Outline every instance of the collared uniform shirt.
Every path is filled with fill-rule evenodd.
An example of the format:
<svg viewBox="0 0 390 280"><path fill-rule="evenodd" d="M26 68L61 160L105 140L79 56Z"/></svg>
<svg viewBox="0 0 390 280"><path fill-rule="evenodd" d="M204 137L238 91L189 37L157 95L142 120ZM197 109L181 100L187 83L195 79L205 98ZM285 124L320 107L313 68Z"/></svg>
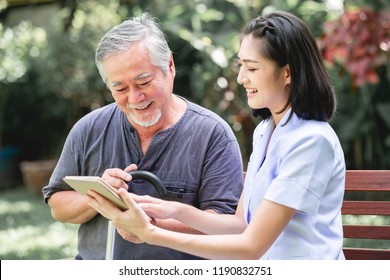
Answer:
<svg viewBox="0 0 390 280"><path fill-rule="evenodd" d="M249 223L259 204L264 199L296 209L296 213L283 231L274 243L262 257L262 259L345 259L342 250L343 237L341 211L341 207L344 194L345 176L345 168L344 155L338 137L327 122L300 119L293 113L291 119L286 123L290 113L289 110L276 127L272 118L262 121L255 130L253 141L253 150L248 167L244 185L244 213L247 224Z"/></svg>

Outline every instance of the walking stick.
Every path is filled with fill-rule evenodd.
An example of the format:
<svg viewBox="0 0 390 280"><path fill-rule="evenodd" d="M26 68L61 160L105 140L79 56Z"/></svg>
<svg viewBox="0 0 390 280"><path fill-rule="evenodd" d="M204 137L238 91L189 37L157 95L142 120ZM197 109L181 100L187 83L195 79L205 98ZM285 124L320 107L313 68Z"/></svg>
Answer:
<svg viewBox="0 0 390 280"><path fill-rule="evenodd" d="M147 171L137 170L136 171L132 171L128 173L132 176L133 181L135 179L142 179L146 180L154 186L157 192L162 199L166 196L167 192L166 188L158 177L152 173ZM115 232L116 230L111 220L109 220L108 223L106 250L105 259L108 260L113 260L114 252L115 236Z"/></svg>

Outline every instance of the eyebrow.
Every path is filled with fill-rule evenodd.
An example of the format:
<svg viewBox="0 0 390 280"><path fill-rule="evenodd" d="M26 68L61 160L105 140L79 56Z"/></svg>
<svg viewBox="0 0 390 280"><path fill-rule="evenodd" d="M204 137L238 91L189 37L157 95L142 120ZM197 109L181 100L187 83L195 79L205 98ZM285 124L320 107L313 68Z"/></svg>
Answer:
<svg viewBox="0 0 390 280"><path fill-rule="evenodd" d="M134 80L139 80L147 78L151 76L152 76L152 72L146 72L148 73L143 73L136 77Z"/></svg>
<svg viewBox="0 0 390 280"><path fill-rule="evenodd" d="M110 85L113 87L114 87L118 86L122 84L121 82L114 82Z"/></svg>
<svg viewBox="0 0 390 280"><path fill-rule="evenodd" d="M259 63L259 61L251 59L240 59L237 55L236 59L237 57L237 60L247 63Z"/></svg>
<svg viewBox="0 0 390 280"><path fill-rule="evenodd" d="M135 80L138 81L136 80L141 80L149 77L152 76L152 73L150 72L146 73L143 73L133 79ZM123 83L121 82L114 82L110 85L113 87L119 86Z"/></svg>

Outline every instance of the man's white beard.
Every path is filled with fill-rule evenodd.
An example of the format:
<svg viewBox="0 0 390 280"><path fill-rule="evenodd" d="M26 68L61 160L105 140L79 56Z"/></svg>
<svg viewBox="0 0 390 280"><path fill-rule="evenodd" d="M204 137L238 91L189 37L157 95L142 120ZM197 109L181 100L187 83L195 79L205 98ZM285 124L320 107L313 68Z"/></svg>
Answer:
<svg viewBox="0 0 390 280"><path fill-rule="evenodd" d="M160 119L162 114L160 109L156 109L153 113L153 115L149 114L151 113L141 114L132 114L130 111L127 115L133 122L140 126L145 127L149 127L154 125L157 124Z"/></svg>

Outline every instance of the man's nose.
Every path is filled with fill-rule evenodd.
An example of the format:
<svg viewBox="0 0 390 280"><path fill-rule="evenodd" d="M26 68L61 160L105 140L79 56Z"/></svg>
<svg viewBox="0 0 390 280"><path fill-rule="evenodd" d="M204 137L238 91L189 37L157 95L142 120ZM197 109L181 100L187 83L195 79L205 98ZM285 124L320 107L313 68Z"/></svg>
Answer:
<svg viewBox="0 0 390 280"><path fill-rule="evenodd" d="M144 100L145 99L145 95L141 89L136 86L131 86L128 92L128 103L135 104L140 102Z"/></svg>

